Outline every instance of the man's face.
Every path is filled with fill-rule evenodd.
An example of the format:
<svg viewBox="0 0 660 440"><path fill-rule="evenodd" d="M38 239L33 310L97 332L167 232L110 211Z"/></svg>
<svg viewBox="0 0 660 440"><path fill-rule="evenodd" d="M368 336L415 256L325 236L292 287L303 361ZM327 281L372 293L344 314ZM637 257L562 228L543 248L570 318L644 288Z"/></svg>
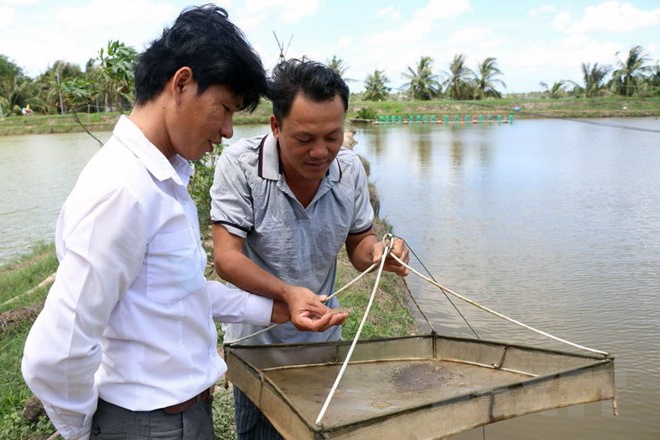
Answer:
<svg viewBox="0 0 660 440"><path fill-rule="evenodd" d="M332 162L338 154L343 142L344 106L341 97L337 95L333 99L320 102L313 101L299 93L294 99L291 110L288 116L284 118L281 125L271 115L271 127L273 134L279 141L280 157L287 181L291 184L319 181L324 177Z"/></svg>
<svg viewBox="0 0 660 440"><path fill-rule="evenodd" d="M176 112L171 118L169 126L170 130L169 136L172 141L174 152L189 160L199 160L205 153L213 151L213 144L220 144L223 138L230 139L233 135L233 115L242 105L242 97L234 94L228 87L220 85L211 85L202 95L197 95L197 87L195 82L193 87L189 87L188 91L182 94L181 100Z"/></svg>

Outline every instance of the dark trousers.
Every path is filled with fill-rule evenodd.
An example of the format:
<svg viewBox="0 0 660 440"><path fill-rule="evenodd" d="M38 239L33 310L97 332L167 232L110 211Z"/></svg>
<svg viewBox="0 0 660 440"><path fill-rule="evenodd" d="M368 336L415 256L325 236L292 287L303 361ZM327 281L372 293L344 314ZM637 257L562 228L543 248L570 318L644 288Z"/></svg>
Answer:
<svg viewBox="0 0 660 440"><path fill-rule="evenodd" d="M258 408L242 391L235 387L234 388L235 415L237 435L237 440L283 440L283 438Z"/></svg>
<svg viewBox="0 0 660 440"><path fill-rule="evenodd" d="M91 440L145 440L149 439L170 440L215 440L212 416L212 400L200 400L190 408L178 414L169 415L162 410L144 411L131 411L99 399L97 411L93 418L91 436Z"/></svg>

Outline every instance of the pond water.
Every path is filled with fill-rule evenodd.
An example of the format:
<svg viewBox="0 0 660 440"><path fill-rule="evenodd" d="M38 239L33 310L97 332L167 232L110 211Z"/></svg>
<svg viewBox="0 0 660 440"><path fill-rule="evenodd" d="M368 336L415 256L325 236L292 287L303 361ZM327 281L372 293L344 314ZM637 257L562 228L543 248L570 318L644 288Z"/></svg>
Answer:
<svg viewBox="0 0 660 440"><path fill-rule="evenodd" d="M382 126L357 130L355 151L370 159L372 177L381 199L381 213L393 226L394 232L404 238L424 265L415 265L423 273L425 267L440 284L508 316L559 337L616 355L618 417L613 417L610 402L577 406L497 423L484 428L486 439L560 438L565 439L653 439L660 438L660 400L660 326L660 121L656 119L610 119L589 121L527 120L508 125L436 126L424 125ZM570 348L508 323L452 297L451 303L434 287L412 274L408 281L439 334L473 336L467 321L481 338L509 341L560 349ZM480 429L453 437L459 439L482 439L484 432Z"/></svg>
<svg viewBox="0 0 660 440"><path fill-rule="evenodd" d="M381 213L416 254L410 258L417 270L430 272L440 284L504 314L556 336L616 355L618 417L612 416L611 402L582 405L501 422L455 436L458 440L551 438L600 440L629 439L652 440L660 437L660 330L660 120L644 119L555 120L523 120L508 124L436 125L412 124L357 128L355 151L368 159L381 202ZM0 196L0 265L22 253L37 240L52 241L57 213L85 163L100 147L85 133L0 138L0 172L6 185ZM479 337L560 349L570 348L484 313L455 298L448 298L412 273L408 282L435 329L442 334L473 337L472 328ZM268 126L238 127L234 139L265 132ZM110 133L98 135L104 141Z"/></svg>
<svg viewBox="0 0 660 440"><path fill-rule="evenodd" d="M99 144L85 133L9 136L0 136L0 175L3 181L4 187L0 194L0 265L8 262L27 251L36 241L53 242L57 215L66 197L73 187L78 175L86 163L99 148ZM109 139L110 133L101 133L101 141Z"/></svg>

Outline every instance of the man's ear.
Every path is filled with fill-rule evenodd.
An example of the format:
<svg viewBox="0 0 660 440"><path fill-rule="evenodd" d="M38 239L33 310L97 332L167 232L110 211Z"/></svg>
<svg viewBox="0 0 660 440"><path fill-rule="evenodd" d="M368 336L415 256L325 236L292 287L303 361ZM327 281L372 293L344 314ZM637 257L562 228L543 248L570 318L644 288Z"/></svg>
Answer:
<svg viewBox="0 0 660 440"><path fill-rule="evenodd" d="M194 78L192 70L190 67L184 66L177 70L174 74L171 81L170 85L172 94L178 102L178 101L186 88L194 86L196 82Z"/></svg>
<svg viewBox="0 0 660 440"><path fill-rule="evenodd" d="M271 114L270 119L270 123L271 131L273 135L276 139L279 139L281 128L275 116Z"/></svg>

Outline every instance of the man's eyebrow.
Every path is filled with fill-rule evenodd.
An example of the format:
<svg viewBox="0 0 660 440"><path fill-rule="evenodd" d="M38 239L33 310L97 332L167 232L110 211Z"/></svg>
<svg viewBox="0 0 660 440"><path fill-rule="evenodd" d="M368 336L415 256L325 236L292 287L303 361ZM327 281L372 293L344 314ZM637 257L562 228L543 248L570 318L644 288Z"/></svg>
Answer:
<svg viewBox="0 0 660 440"><path fill-rule="evenodd" d="M336 129L330 131L322 134L319 134L306 131L300 131L294 132L290 135L295 136L308 136L312 137L317 136L325 136L333 134L339 134L344 129L340 128L336 128Z"/></svg>

